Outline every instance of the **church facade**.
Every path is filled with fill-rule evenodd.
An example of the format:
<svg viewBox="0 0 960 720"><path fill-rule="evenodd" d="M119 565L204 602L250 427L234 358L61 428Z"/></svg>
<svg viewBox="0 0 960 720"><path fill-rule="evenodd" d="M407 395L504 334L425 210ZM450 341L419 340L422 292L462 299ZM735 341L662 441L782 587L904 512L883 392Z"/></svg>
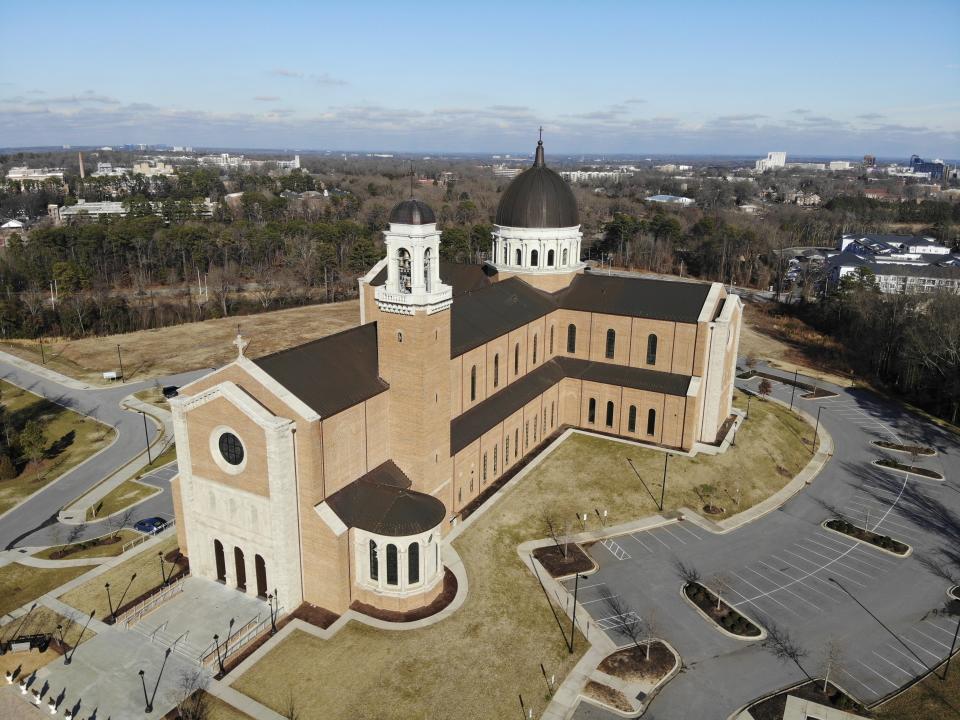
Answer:
<svg viewBox="0 0 960 720"><path fill-rule="evenodd" d="M489 261L482 266L440 263L440 236L432 208L412 198L394 207L384 236L386 255L360 282L361 318L358 327L265 357L249 359L238 336L238 359L186 387L171 401L180 469L172 485L180 546L190 559L192 573L262 597L273 593L288 611L305 601L341 613L356 603L399 612L428 604L441 592L444 572L440 552L445 535L471 503L564 428L572 427L687 452L700 443L715 444L730 415L742 311L740 301L718 284L593 274L581 261L577 203L568 185L546 165L541 141L533 166L513 180L499 201Z"/></svg>

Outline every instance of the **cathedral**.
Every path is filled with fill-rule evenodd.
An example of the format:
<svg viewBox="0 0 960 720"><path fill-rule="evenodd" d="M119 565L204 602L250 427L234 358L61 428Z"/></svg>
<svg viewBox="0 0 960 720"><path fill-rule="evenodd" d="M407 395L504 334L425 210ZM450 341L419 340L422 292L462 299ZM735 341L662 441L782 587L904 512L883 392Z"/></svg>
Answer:
<svg viewBox="0 0 960 720"><path fill-rule="evenodd" d="M386 256L359 280L360 322L357 327L264 357L248 358L238 336L238 359L186 387L171 401L180 469L173 488L179 545L189 557L192 573L262 598L275 592L280 606L292 610L305 601L341 614L355 603L402 612L427 605L441 593L444 571L440 551L446 535L467 507L564 429L573 428L683 452L714 443L730 414L742 312L741 302L717 283L649 279L592 272L581 260L581 236L576 199L566 182L547 165L541 140L532 166L512 180L499 200L488 262L478 266L440 262L440 234L432 208L413 197L393 207L384 236Z"/></svg>

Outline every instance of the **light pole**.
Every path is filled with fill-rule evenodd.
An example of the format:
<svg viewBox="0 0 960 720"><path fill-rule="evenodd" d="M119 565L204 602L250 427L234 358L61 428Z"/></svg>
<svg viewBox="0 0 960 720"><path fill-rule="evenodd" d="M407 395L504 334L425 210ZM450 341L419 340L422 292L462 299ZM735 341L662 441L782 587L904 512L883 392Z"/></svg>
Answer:
<svg viewBox="0 0 960 720"><path fill-rule="evenodd" d="M115 620L115 616L114 611L112 604L112 600L110 592L110 582L105 582L105 588L108 599L108 604L110 611L110 617Z"/></svg>
<svg viewBox="0 0 960 720"><path fill-rule="evenodd" d="M45 364L45 356L44 352L42 336L39 337L39 342L41 354L42 364Z"/></svg>
<svg viewBox="0 0 960 720"><path fill-rule="evenodd" d="M665 487L667 476L667 469L670 453L665 453L664 473L663 478L660 505L660 510L662 513L664 508L665 494Z"/></svg>
<svg viewBox="0 0 960 720"><path fill-rule="evenodd" d="M749 419L749 415L750 403L752 399L752 394L748 394L748 398L746 414L745 419Z"/></svg>
<svg viewBox="0 0 960 720"><path fill-rule="evenodd" d="M163 551L158 551L158 557L160 562L161 576L163 585L166 585L167 580L165 570L163 555Z"/></svg>
<svg viewBox="0 0 960 720"><path fill-rule="evenodd" d="M796 389L796 385L798 374L798 369L795 369L795 373L794 382L792 386L791 399L790 406L790 410L792 410L794 402L794 398Z"/></svg>
<svg viewBox="0 0 960 720"><path fill-rule="evenodd" d="M811 451L815 455L817 442L819 425L820 419L820 415L822 410L822 406L819 406L818 409L816 421L815 430L812 442L812 447Z"/></svg>
<svg viewBox="0 0 960 720"><path fill-rule="evenodd" d="M120 368L121 382L125 384L125 375L123 369L121 352L121 348L119 344L117 346L118 359Z"/></svg>
<svg viewBox="0 0 960 720"><path fill-rule="evenodd" d="M138 673L142 683L143 692L145 701L145 713L151 713L153 709L147 691L145 683L145 671L141 668Z"/></svg>
<svg viewBox="0 0 960 720"><path fill-rule="evenodd" d="M219 634L214 634L213 638L215 642L218 664L220 670L220 674L223 675L224 669L222 657L220 653L219 638Z"/></svg>
<svg viewBox="0 0 960 720"><path fill-rule="evenodd" d="M150 441L147 424L146 415L144 411L140 411L143 419L144 431L145 436L146 450L148 457L148 464L152 464L152 461L150 447Z"/></svg>
<svg viewBox="0 0 960 720"><path fill-rule="evenodd" d="M575 576L575 581L574 604L572 615L571 628L571 637L569 647L569 653L573 654L574 650L574 646L576 626L575 624L576 618L579 579L588 577L577 572Z"/></svg>

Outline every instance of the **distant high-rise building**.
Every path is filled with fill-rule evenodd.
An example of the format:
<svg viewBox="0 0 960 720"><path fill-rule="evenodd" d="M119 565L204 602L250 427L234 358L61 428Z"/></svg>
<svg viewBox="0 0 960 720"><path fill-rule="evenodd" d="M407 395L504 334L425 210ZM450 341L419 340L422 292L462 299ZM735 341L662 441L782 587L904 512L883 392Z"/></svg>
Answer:
<svg viewBox="0 0 960 720"><path fill-rule="evenodd" d="M945 165L942 161L938 159L931 161L925 160L916 155L912 155L909 162L909 166L914 173L930 173L930 180L942 181L944 177Z"/></svg>
<svg viewBox="0 0 960 720"><path fill-rule="evenodd" d="M766 158L756 161L755 166L755 171L762 172L769 169L780 168L784 167L786 163L786 152L780 151L778 152L769 152Z"/></svg>
<svg viewBox="0 0 960 720"><path fill-rule="evenodd" d="M863 163L864 167L871 168L876 166L876 156L868 154L863 156Z"/></svg>

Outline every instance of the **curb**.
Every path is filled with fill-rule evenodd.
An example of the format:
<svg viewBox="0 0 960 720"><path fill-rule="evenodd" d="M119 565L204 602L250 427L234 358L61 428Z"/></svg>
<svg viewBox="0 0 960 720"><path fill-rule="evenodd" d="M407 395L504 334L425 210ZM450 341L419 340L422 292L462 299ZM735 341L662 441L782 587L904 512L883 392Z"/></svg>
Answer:
<svg viewBox="0 0 960 720"><path fill-rule="evenodd" d="M826 526L826 523L832 520L838 520L841 518L827 518L819 524L825 530L861 544L899 559L904 559L913 554L913 547L907 543L897 540L908 548L907 552L902 554L885 549L867 541L860 539ZM870 531L878 534L875 530Z"/></svg>
<svg viewBox="0 0 960 720"><path fill-rule="evenodd" d="M734 634L728 631L710 617L685 594L684 590L686 583L681 586L680 593L686 602L690 605L720 633L732 639L744 642L764 641L768 635L767 631L764 626L737 608L734 608L728 604L734 610L760 630L759 636L743 636Z"/></svg>
<svg viewBox="0 0 960 720"><path fill-rule="evenodd" d="M882 450L890 452L896 452L906 454L912 454L910 450L885 447L878 443L886 441L879 441L875 440L870 443ZM935 457L939 455L938 451L934 448L929 448L933 451L929 453L918 453L918 458Z"/></svg>
<svg viewBox="0 0 960 720"><path fill-rule="evenodd" d="M942 475L938 478L931 477L926 475L920 474L900 468L894 468L880 464L875 460L870 463L874 466L892 473L902 473L913 476L919 479L934 482L946 482L946 478Z"/></svg>

